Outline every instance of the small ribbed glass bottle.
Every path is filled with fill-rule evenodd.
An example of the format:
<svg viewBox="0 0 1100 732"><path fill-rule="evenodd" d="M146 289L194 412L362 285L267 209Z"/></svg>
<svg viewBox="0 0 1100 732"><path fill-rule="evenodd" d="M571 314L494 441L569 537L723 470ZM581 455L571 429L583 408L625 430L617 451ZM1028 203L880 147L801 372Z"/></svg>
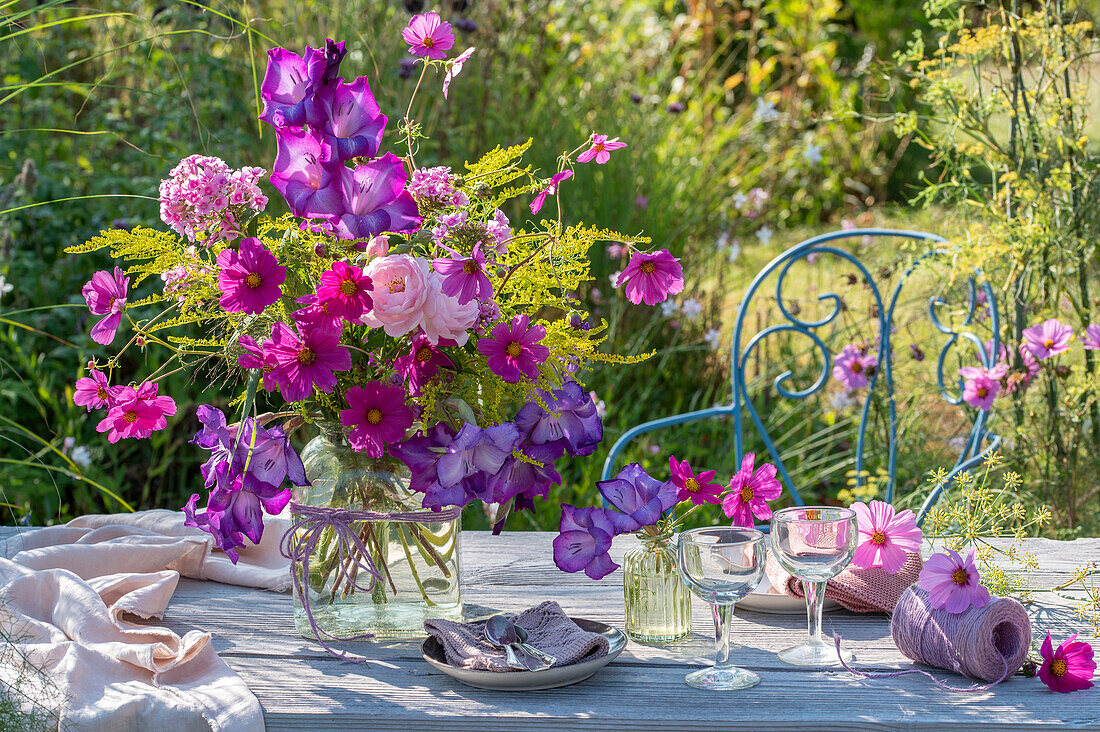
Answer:
<svg viewBox="0 0 1100 732"><path fill-rule="evenodd" d="M623 564L625 611L625 632L632 640L649 643L668 643L687 637L691 631L691 603L689 591L682 581L678 569L675 549L671 546L672 532L654 534L643 531L637 534L641 543L626 553Z"/></svg>

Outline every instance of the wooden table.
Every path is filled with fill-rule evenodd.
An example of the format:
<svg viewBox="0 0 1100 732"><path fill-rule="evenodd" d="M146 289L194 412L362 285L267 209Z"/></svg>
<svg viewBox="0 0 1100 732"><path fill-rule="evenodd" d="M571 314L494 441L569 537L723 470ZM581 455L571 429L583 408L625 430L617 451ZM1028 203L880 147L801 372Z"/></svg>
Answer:
<svg viewBox="0 0 1100 732"><path fill-rule="evenodd" d="M357 642L343 646L379 661L368 666L343 663L294 632L290 596L212 583L182 580L164 622L179 633L195 628L211 632L218 652L260 698L269 730L400 730L404 732L455 730L576 730L887 729L1011 729L1062 726L1100 730L1100 688L1066 695L1051 693L1038 679L1014 678L989 692L969 695L944 692L917 675L881 680L859 679L842 670L799 669L779 662L774 653L805 635L805 618L738 611L733 625L734 661L761 674L761 685L746 691L718 693L696 690L683 683L684 674L709 662L713 652L713 624L706 604L693 599L694 633L685 641L663 647L630 643L619 658L591 679L572 687L527 693L492 692L466 687L435 671L419 657L419 642ZM623 599L620 571L598 582L559 571L552 562L551 533L514 532L495 537L483 532L465 532L462 547L465 602L514 612L547 599L556 599L567 612L623 627ZM825 617L825 633L839 632L863 669L886 670L910 667L892 643L886 616L860 616L840 610ZM1100 538L1070 542L1030 540L1027 548L1040 556L1039 586L1050 587L1062 582L1074 566L1100 558ZM1063 604L1046 592L1030 613L1059 640L1084 629ZM618 562L635 537L617 537L612 555ZM956 684L966 680L943 672L940 676Z"/></svg>

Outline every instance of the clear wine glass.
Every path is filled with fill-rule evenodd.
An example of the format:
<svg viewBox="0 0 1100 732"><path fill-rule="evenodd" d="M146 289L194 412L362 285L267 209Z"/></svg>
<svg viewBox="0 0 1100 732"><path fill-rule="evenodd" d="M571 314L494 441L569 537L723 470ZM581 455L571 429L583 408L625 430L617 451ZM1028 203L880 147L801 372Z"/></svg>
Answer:
<svg viewBox="0 0 1100 732"><path fill-rule="evenodd" d="M834 645L826 643L822 636L822 611L827 581L842 572L852 560L857 546L858 537L856 515L851 509L838 507L793 507L777 511L773 514L770 533L772 550L778 563L793 576L802 580L807 605L809 640L804 644L786 649L778 653L780 660L794 665L809 666L840 666L840 658ZM848 651L841 651L844 661L850 661L855 657Z"/></svg>
<svg viewBox="0 0 1100 732"><path fill-rule="evenodd" d="M760 677L752 672L730 664L730 624L735 603L753 591L763 578L766 553L764 535L755 529L722 527L707 527L682 532L678 539L678 566L684 582L694 594L711 604L716 630L716 659L714 665L688 674L685 681L693 687L712 690L731 690L748 688L760 683Z"/></svg>

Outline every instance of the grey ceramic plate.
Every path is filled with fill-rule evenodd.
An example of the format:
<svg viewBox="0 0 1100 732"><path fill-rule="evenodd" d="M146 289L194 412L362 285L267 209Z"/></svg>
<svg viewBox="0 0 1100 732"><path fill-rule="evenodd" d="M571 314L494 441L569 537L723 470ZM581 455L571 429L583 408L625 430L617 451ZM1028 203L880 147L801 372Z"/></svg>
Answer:
<svg viewBox="0 0 1100 732"><path fill-rule="evenodd" d="M529 691L556 688L571 685L587 679L618 656L626 645L627 639L622 631L602 623L581 618L570 618L582 629L604 635L610 643L609 653L601 657L539 672L518 671L500 672L461 669L450 666L445 660L443 649L438 640L430 636L421 645L422 655L427 662L444 673L467 685L484 689L507 691Z"/></svg>
<svg viewBox="0 0 1100 732"><path fill-rule="evenodd" d="M793 597L779 592L771 586L766 574L760 584L751 594L737 602L736 608L757 612L775 614L793 615L806 613L806 600ZM823 612L830 612L840 608L839 604L830 599L826 599L823 605Z"/></svg>

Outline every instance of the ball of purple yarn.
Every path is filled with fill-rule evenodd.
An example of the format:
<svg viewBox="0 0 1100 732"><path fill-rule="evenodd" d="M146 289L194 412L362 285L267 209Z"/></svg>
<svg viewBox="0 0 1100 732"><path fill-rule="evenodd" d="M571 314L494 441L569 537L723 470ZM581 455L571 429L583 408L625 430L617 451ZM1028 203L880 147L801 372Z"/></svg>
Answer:
<svg viewBox="0 0 1100 732"><path fill-rule="evenodd" d="M994 682L1013 675L1025 660L1031 641L1031 627L1027 612L1019 602L1009 598L995 597L983 608L971 608L958 615L932 608L927 593L914 585L902 595L893 611L891 629L896 646L907 657L916 662L951 671L973 678Z"/></svg>

